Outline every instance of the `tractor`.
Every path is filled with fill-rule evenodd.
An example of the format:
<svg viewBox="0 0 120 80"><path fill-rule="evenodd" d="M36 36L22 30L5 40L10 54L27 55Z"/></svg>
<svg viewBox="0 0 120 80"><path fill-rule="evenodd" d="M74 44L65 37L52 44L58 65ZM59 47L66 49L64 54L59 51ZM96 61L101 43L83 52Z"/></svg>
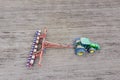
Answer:
<svg viewBox="0 0 120 80"><path fill-rule="evenodd" d="M85 53L89 53L92 54L96 52L96 50L100 50L100 48L99 44L93 42L89 40L89 38L82 37L80 38L76 38L73 43L75 52L75 54L81 56L85 54Z"/></svg>

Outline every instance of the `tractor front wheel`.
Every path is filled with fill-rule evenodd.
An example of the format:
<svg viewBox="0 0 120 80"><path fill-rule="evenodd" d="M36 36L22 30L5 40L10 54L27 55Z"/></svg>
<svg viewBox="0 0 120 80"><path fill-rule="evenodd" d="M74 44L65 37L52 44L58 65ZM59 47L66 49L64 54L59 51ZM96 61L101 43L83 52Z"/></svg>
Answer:
<svg viewBox="0 0 120 80"><path fill-rule="evenodd" d="M91 54L94 54L96 50L94 48L90 48L89 50L88 48L88 52Z"/></svg>

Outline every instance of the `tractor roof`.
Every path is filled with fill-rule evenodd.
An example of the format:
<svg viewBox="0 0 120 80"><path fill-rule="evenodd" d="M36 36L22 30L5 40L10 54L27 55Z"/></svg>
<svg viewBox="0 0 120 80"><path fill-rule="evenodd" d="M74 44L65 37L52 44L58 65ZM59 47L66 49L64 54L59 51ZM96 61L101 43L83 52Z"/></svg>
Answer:
<svg viewBox="0 0 120 80"><path fill-rule="evenodd" d="M81 39L81 43L85 45L87 45L91 44L90 40L87 38L86 38L82 37L84 38L79 38Z"/></svg>

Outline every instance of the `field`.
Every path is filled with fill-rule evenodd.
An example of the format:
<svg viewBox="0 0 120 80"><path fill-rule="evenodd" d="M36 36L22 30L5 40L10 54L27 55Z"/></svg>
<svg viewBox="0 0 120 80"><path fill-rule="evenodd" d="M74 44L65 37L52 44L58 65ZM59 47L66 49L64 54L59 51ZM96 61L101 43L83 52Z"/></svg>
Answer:
<svg viewBox="0 0 120 80"><path fill-rule="evenodd" d="M0 57L0 80L120 80L120 24L120 0L0 0L0 45L1 43L0 50L1 54ZM26 69L26 63L27 59L32 43L34 34L36 30L43 30L46 26L48 30L47 40L53 42L64 44L71 44L75 37L87 37L101 45L101 50L94 55L88 55L79 57L75 55L73 49L46 49L46 53L43 56L42 68L38 66L37 61L32 69Z"/></svg>

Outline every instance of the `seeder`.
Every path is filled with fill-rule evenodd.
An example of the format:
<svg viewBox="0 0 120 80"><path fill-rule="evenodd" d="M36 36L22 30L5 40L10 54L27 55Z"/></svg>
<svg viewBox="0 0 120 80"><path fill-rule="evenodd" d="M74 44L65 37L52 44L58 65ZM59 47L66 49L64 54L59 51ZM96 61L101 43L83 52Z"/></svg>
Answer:
<svg viewBox="0 0 120 80"><path fill-rule="evenodd" d="M33 42L31 50L27 61L27 67L31 67L33 66L36 59L36 58L40 58L39 59L38 65L41 66L42 58L44 52L46 48L73 48L75 50L75 54L80 56L85 55L83 54L87 52L88 53L95 53L95 51L100 49L100 47L97 43L93 43L87 38L76 38L73 43L73 45L64 45L56 43L51 43L53 42L46 41L47 29L45 28L42 34L41 30L36 31Z"/></svg>

